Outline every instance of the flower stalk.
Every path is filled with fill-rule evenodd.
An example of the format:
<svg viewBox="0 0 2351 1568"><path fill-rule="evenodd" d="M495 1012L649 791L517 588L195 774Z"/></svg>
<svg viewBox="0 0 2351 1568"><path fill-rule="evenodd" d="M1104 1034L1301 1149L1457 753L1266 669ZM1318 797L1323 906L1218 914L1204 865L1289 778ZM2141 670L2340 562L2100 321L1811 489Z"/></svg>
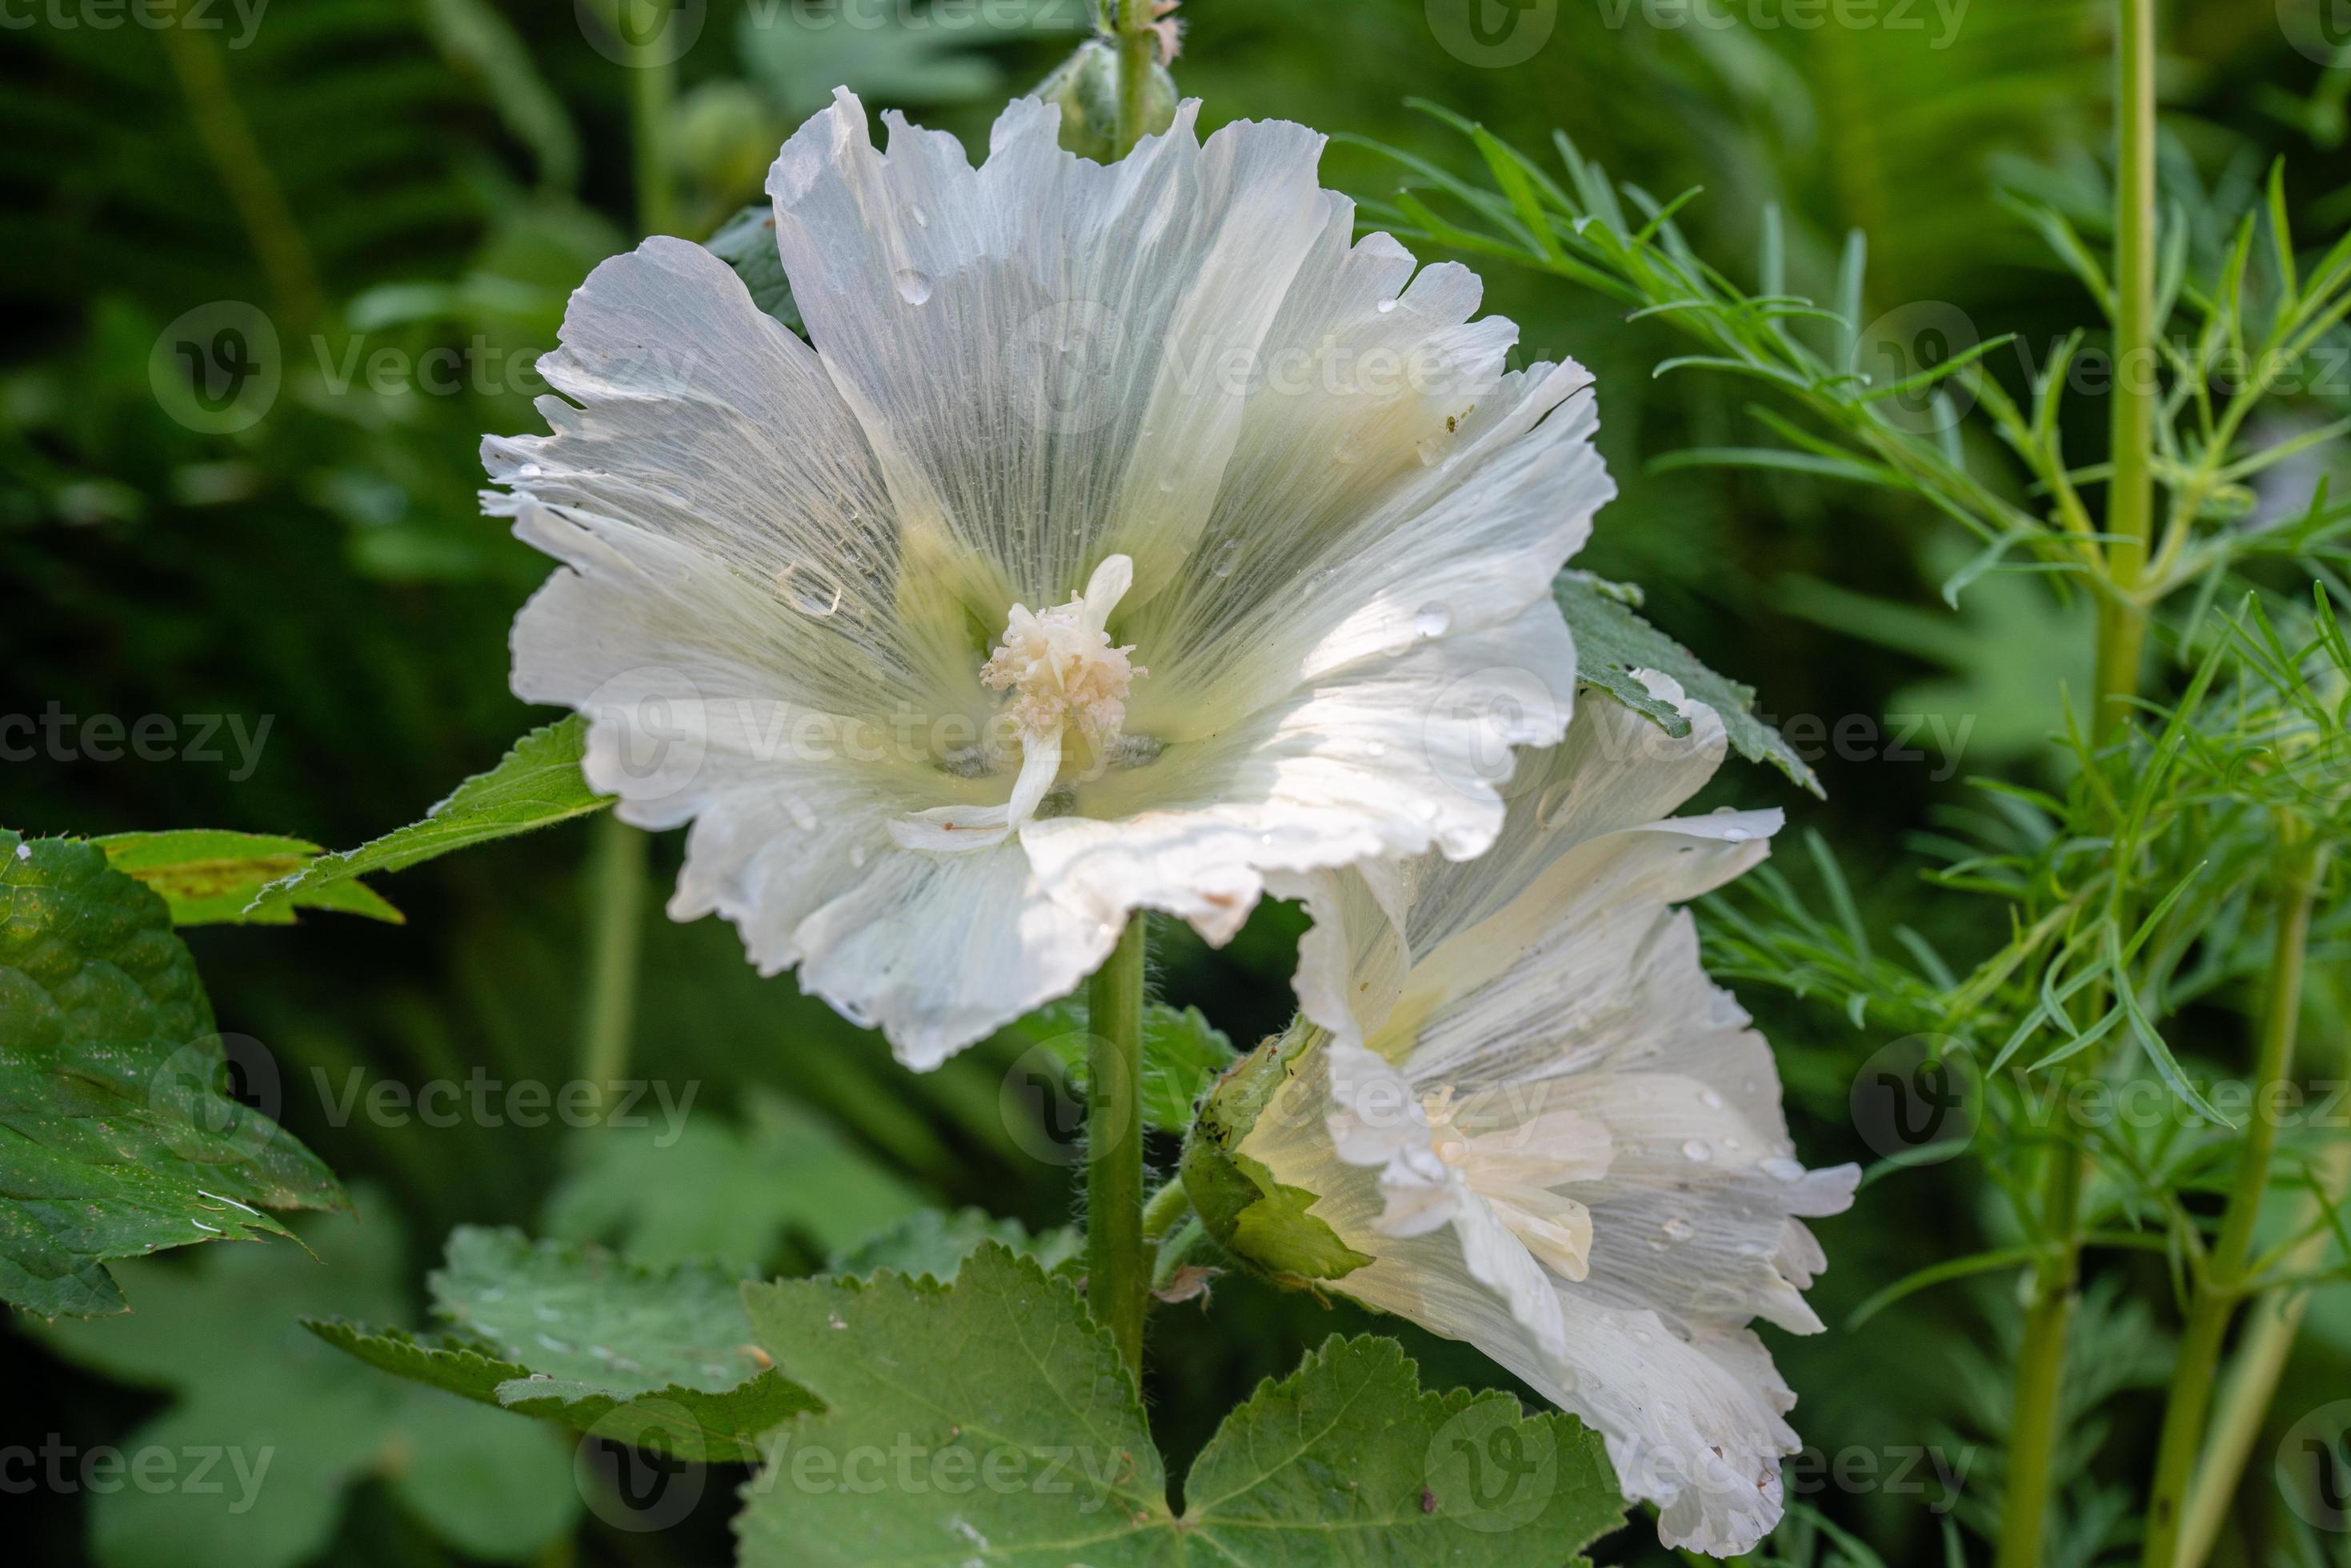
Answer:
<svg viewBox="0 0 2351 1568"><path fill-rule="evenodd" d="M1118 63L1115 156L1123 158L1147 131L1149 74L1159 45L1151 28L1152 0L1116 0L1115 43Z"/></svg>
<svg viewBox="0 0 2351 1568"><path fill-rule="evenodd" d="M1096 1320L1109 1330L1131 1372L1140 1376L1142 1332L1153 1266L1144 1238L1144 1168L1140 1096L1146 917L1137 911L1089 986L1087 1223L1089 1305Z"/></svg>
<svg viewBox="0 0 2351 1568"><path fill-rule="evenodd" d="M2135 597L2153 530L2152 437L2155 400L2155 0L2117 0L2116 251L2114 273L2116 373L2112 395L2110 438L2112 470L2105 521L2105 575L2115 592L2098 597L2092 724L2095 737L2108 740L2126 725L2138 686L2147 611ZM1997 1559L1998 1568L2038 1568L2052 1482L2052 1460L2063 1401L2065 1343L2078 1292L2084 1159L2068 1145L2052 1150L2043 1186L2043 1225L2051 1247L2034 1279L2018 1360L2009 1460L2009 1485Z"/></svg>
<svg viewBox="0 0 2351 1568"><path fill-rule="evenodd" d="M2220 1231L2195 1280L2170 1390L2148 1508L2142 1568L2179 1568L2189 1490L2205 1434L2205 1421L2221 1347L2239 1302L2247 1293L2252 1248L2277 1138L2276 1117L2264 1110L2278 1104L2277 1088L2292 1073L2310 920L2322 864L2308 830L2289 823L2281 831L2286 856L2279 893L2274 948L2264 996L2250 1124L2241 1141L2236 1179Z"/></svg>

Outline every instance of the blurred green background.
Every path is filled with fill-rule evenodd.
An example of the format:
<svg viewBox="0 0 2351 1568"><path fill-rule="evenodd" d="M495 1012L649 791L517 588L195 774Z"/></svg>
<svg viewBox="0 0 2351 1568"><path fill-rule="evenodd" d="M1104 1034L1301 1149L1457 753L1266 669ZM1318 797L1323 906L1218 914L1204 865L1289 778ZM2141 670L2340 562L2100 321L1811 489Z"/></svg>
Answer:
<svg viewBox="0 0 2351 1568"><path fill-rule="evenodd" d="M476 513L479 437L538 428L522 368L552 343L569 288L637 235L635 88L591 0L279 0L264 7L12 0L0 17L0 284L10 322L0 361L0 714L167 715L189 754L199 719L225 715L213 759L99 760L83 736L0 763L0 822L31 835L202 826L298 835L340 847L406 822L544 719L507 694L507 628L549 565ZM1028 1102L999 1093L1019 1041L991 1043L919 1079L895 1067L878 1041L746 965L730 928L662 918L677 836L656 841L633 1029L636 1071L695 1101L678 1147L588 1147L560 1127L387 1126L339 1109L355 1084L566 1077L582 1029L591 828L579 825L422 867L384 885L409 921L398 929L314 914L296 929L199 929L189 937L263 1100L360 1192L363 1218L310 1224L309 1246L179 1257L123 1271L129 1293L208 1303L110 1341L110 1325L0 1338L9 1397L0 1444L120 1445L152 1420L322 1447L310 1514L225 1546L182 1533L167 1509L68 1487L0 1490L21 1562L427 1563L507 1554L576 1505L566 1453L486 1457L473 1516L438 1519L409 1501L437 1442L430 1425L350 1440L345 1374L290 1325L294 1313L416 1298L441 1235L462 1221L567 1230L659 1257L707 1249L765 1270L804 1270L919 1202L976 1203L1040 1227L1069 1218L1070 1184ZM1443 47L1442 0L1192 0L1177 78L1208 123L1277 116L1396 144L1459 168L1467 147L1403 100L1436 99L1533 149L1559 127L1620 177L1662 194L1704 186L1682 219L1700 252L1737 275L1771 203L1784 210L1794 289L1823 296L1845 229L1869 236L1874 314L1931 302L2045 346L2088 310L1996 193L2009 184L2096 216L2107 105L2105 8L2070 0L1910 6L1917 26L1789 26L1786 6L1568 0L1494 12L1545 32L1522 58L1484 66ZM1944 935L1903 838L1965 804L1970 774L2031 775L2040 736L2059 721L2053 678L2086 660L2082 612L2016 576L1981 584L1955 616L1934 597L1957 542L1932 518L1793 475L1646 470L1662 453L1737 441L1749 389L1649 371L1676 348L1663 329L1543 278L1489 268L1488 306L1520 321L1526 358L1573 355L1598 372L1606 454L1622 490L1581 565L1646 587L1649 615L1787 720L1869 720L1875 737L1819 759L1827 803L1739 763L1703 801L1780 805L1833 843L1876 920ZM1082 35L1078 0L709 4L674 12L694 31L660 121L677 231L700 239L757 194L776 145L840 83L980 145L997 106L1042 76ZM1806 1497L1896 1565L1940 1558L1936 1495L1887 1480L1905 1449L1934 1445L1976 1485L1996 1484L2007 1306L1955 1290L1808 1343L1770 1332L1815 1448L1871 1451L1879 1479ZM2221 212L2280 154L2310 232L2346 222L2343 80L2297 47L2269 0L2177 5L2166 36L2167 190ZM1226 1408L1350 1316L1228 1276L1211 1303L1159 1314L1153 1412L1176 1471ZM1877 1286L1959 1249L1986 1222L1965 1163L1878 1182L1823 1231L1834 1264L1813 1298L1833 1328ZM1225 953L1161 932L1158 983L1249 1044L1286 1020L1295 912L1271 908ZM242 429L196 430L169 411L167 325L257 311L276 337L277 394ZM1886 1041L1869 1028L1750 996L1781 1051L1798 1141L1810 1164L1866 1158L1844 1112L1855 1067ZM2126 1508L2147 1459L2147 1320L2121 1310L2085 1315L2110 1402L2080 1427L2091 1490ZM646 1564L723 1561L737 1472L718 1470L684 1518L650 1532L587 1513L538 1560ZM2351 1314L2339 1289L2315 1311L2295 1380L2351 1389ZM1386 195L1396 166L1343 140L1325 159L1326 184ZM1479 1357L1409 1334L1429 1380L1496 1381ZM1601 1560L1656 1561L1651 1528L1637 1519ZM1919 715L1917 758L1893 753L1889 715Z"/></svg>

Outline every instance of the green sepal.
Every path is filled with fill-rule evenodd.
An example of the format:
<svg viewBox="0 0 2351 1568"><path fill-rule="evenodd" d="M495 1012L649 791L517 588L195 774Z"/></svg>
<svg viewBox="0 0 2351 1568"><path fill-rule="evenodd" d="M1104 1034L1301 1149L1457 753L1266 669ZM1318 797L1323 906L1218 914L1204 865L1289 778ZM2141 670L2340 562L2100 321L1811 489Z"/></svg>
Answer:
<svg viewBox="0 0 2351 1568"><path fill-rule="evenodd" d="M1239 1151L1241 1143L1282 1085L1300 1070L1320 1070L1311 1049L1320 1033L1301 1022L1244 1057L1211 1087L1186 1138L1179 1171L1186 1191L1208 1232L1231 1253L1287 1288L1311 1288L1315 1282L1338 1279L1374 1260L1346 1245L1327 1223L1309 1212L1320 1196L1307 1189L1280 1183L1263 1163Z"/></svg>

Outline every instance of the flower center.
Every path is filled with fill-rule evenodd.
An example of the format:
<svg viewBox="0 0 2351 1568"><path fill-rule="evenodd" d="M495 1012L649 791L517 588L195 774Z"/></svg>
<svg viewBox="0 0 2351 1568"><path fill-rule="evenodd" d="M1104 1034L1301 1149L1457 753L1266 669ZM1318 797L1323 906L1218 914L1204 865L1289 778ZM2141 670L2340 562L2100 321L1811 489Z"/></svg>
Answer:
<svg viewBox="0 0 2351 1568"><path fill-rule="evenodd" d="M1058 779L1062 762L1065 730L1073 726L1098 758L1107 754L1120 737L1133 680L1149 672L1130 660L1134 648L1113 646L1105 629L1108 617L1133 584L1133 562L1125 555L1113 555L1097 566L1082 593L1039 613L1016 603L1009 612L1006 632L980 671L986 686L1013 694L1006 709L1019 732L1023 758L1008 800L1003 805L937 807L892 822L892 836L903 846L948 852L978 849L1000 842L1033 815Z"/></svg>
<svg viewBox="0 0 2351 1568"><path fill-rule="evenodd" d="M1058 736L1071 722L1098 749L1115 740L1123 723L1125 705L1134 678L1149 673L1131 662L1134 646L1113 647L1105 630L1108 616L1133 583L1131 558L1122 555L1109 557L1093 572L1085 590L1064 604L1034 613L1019 603L1011 607L1005 635L980 672L988 687L1015 693L1008 710L1029 741Z"/></svg>

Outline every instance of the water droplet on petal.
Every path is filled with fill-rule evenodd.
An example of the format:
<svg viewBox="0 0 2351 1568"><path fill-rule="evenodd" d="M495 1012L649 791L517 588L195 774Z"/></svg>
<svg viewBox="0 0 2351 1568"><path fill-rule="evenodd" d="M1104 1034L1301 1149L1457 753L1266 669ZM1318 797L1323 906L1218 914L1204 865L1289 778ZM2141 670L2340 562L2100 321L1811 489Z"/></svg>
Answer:
<svg viewBox="0 0 2351 1568"><path fill-rule="evenodd" d="M1378 312L1384 314L1393 311L1399 302L1396 298L1391 297L1378 301L1375 307Z"/></svg>
<svg viewBox="0 0 2351 1568"><path fill-rule="evenodd" d="M920 306L930 297L933 290L932 279L917 269L904 268L895 272L894 280L898 293L908 303Z"/></svg>
<svg viewBox="0 0 2351 1568"><path fill-rule="evenodd" d="M1678 1216L1667 1219L1662 1227L1667 1237L1677 1242L1688 1241L1695 1233L1695 1228L1689 1220Z"/></svg>
<svg viewBox="0 0 2351 1568"><path fill-rule="evenodd" d="M1689 1139L1681 1146L1682 1153L1690 1160L1702 1163L1712 1159L1712 1150L1707 1143L1698 1139Z"/></svg>
<svg viewBox="0 0 2351 1568"><path fill-rule="evenodd" d="M820 619L838 612L843 598L843 587L820 566L805 562L788 565L775 575L774 582L777 592L788 604L802 613Z"/></svg>
<svg viewBox="0 0 2351 1568"><path fill-rule="evenodd" d="M1232 573L1241 543L1236 538L1225 541L1217 549L1211 561L1209 568L1211 575L1220 579L1228 577Z"/></svg>
<svg viewBox="0 0 2351 1568"><path fill-rule="evenodd" d="M1416 636L1426 639L1432 639L1443 636L1451 628L1452 618L1449 609L1441 604L1432 604L1422 607L1416 614L1413 622L1413 629Z"/></svg>
<svg viewBox="0 0 2351 1568"><path fill-rule="evenodd" d="M929 220L924 209L918 204L909 203L908 213L917 227L927 227Z"/></svg>
<svg viewBox="0 0 2351 1568"><path fill-rule="evenodd" d="M1388 748L1384 742L1375 739L1367 742L1365 748L1366 754L1374 759L1382 758L1385 755Z"/></svg>
<svg viewBox="0 0 2351 1568"><path fill-rule="evenodd" d="M1721 830L1721 837L1728 842L1745 842L1753 836L1750 831L1743 827L1729 826Z"/></svg>
<svg viewBox="0 0 2351 1568"><path fill-rule="evenodd" d="M1709 1088L1700 1095L1701 1103L1709 1109L1722 1109L1725 1103L1722 1096Z"/></svg>
<svg viewBox="0 0 2351 1568"><path fill-rule="evenodd" d="M1778 1181L1792 1184L1801 1179L1805 1174L1804 1168L1795 1159L1785 1157L1777 1157L1760 1162L1760 1168Z"/></svg>

